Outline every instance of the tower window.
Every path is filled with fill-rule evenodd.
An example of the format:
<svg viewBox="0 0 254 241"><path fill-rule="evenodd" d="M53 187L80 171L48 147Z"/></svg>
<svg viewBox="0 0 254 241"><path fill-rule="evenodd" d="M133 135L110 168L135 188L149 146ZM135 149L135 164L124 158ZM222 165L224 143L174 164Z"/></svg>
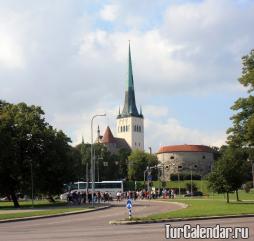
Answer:
<svg viewBox="0 0 254 241"><path fill-rule="evenodd" d="M128 126L126 124L126 132L128 132Z"/></svg>
<svg viewBox="0 0 254 241"><path fill-rule="evenodd" d="M202 158L205 159L206 157L204 154Z"/></svg>
<svg viewBox="0 0 254 241"><path fill-rule="evenodd" d="M122 125L121 127L121 133L122 131Z"/></svg>

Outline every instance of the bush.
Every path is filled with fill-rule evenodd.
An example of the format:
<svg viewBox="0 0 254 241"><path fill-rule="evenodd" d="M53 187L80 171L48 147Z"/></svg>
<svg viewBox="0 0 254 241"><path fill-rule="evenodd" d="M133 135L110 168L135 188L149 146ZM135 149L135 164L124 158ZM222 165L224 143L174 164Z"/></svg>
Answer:
<svg viewBox="0 0 254 241"><path fill-rule="evenodd" d="M182 180L191 180L191 175L188 173L180 173L179 175L179 179ZM170 180L173 181L178 181L178 174L171 174L170 176ZM201 180L201 176L197 174L193 174L192 176L192 180Z"/></svg>

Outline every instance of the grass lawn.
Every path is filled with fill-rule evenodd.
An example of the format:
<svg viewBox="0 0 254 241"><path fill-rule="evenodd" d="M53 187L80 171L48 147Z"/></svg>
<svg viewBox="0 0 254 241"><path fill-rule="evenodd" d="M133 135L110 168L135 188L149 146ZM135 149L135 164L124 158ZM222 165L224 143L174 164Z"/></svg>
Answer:
<svg viewBox="0 0 254 241"><path fill-rule="evenodd" d="M49 215L65 213L75 211L87 210L90 208L78 207L66 207L64 208L57 208L49 210L50 209L43 210L39 210L28 212L7 213L0 213L0 220L16 218L27 217L45 215Z"/></svg>
<svg viewBox="0 0 254 241"><path fill-rule="evenodd" d="M254 214L254 190L250 193L246 193L242 191L239 192L239 196L242 201L236 202L235 199L235 194L230 194L230 202L231 203L227 204L225 198L224 200L224 195L216 195L207 197L199 198L194 197L192 198L177 198L173 200L163 200L170 202L175 201L187 204L188 206L187 208L169 212L160 213L141 218L135 217L132 219L141 220L155 220L173 218L197 217L206 216L218 216L248 214Z"/></svg>
<svg viewBox="0 0 254 241"><path fill-rule="evenodd" d="M45 200L34 200L34 207L36 208L53 207L66 206L67 204L67 202L65 201L57 201L54 203L50 203L49 201ZM7 201L1 201L0 204L0 211L6 209L14 209L13 204L13 202ZM21 208L31 208L32 206L32 201L30 200L28 201L19 201Z"/></svg>
<svg viewBox="0 0 254 241"><path fill-rule="evenodd" d="M0 202L0 220L16 218L27 217L42 215L49 215L65 213L74 211L78 211L91 209L90 207L84 206L67 206L66 202L59 201L54 203L50 203L46 200L42 200L38 201L34 201L34 209L32 209L32 202L30 201L20 201L19 203L21 207L22 208L18 209L13 208L13 203L11 202Z"/></svg>

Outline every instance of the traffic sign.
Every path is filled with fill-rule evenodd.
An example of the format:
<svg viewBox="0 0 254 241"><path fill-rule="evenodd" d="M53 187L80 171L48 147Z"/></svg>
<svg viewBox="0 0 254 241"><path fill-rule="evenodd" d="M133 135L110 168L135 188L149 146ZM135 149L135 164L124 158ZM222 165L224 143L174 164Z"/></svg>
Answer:
<svg viewBox="0 0 254 241"><path fill-rule="evenodd" d="M152 175L148 175L147 178L148 181L152 181Z"/></svg>
<svg viewBox="0 0 254 241"><path fill-rule="evenodd" d="M129 203L126 205L127 209L131 209L132 208L132 204Z"/></svg>

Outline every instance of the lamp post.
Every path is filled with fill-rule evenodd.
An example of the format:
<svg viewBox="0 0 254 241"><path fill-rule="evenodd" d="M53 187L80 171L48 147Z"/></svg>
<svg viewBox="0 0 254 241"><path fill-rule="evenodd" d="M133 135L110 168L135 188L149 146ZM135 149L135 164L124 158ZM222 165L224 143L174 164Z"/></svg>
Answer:
<svg viewBox="0 0 254 241"><path fill-rule="evenodd" d="M94 118L101 116L106 116L106 114L97 114L93 116L91 120L91 173L92 189L92 205L94 208L94 196L95 182L94 184L95 180L95 172L94 174L95 168L95 162L93 152L93 122Z"/></svg>
<svg viewBox="0 0 254 241"><path fill-rule="evenodd" d="M191 198L193 195L193 176L192 178L193 174L193 160L191 163ZM198 166L194 165L194 169L196 169L196 167Z"/></svg>
<svg viewBox="0 0 254 241"><path fill-rule="evenodd" d="M178 182L179 194L178 192L179 196L179 198L181 194L180 181L179 166L178 168Z"/></svg>
<svg viewBox="0 0 254 241"><path fill-rule="evenodd" d="M33 166L32 159L30 159L31 174L31 187L32 191L31 189L32 193L31 192L32 195L32 208L34 208L34 189L33 174Z"/></svg>
<svg viewBox="0 0 254 241"><path fill-rule="evenodd" d="M88 161L86 164L86 203L88 203L88 192L89 188L88 190L89 186L89 182L88 171Z"/></svg>
<svg viewBox="0 0 254 241"><path fill-rule="evenodd" d="M33 172L33 162L31 156L29 155L29 151L27 147L27 152L29 157L31 158L29 158L30 164L30 172L31 178L30 176L31 180L31 194L32 204L32 208L34 208L34 187ZM29 147L30 145L29 144L32 138L32 134L28 133L30 134L25 135L27 136L28 146Z"/></svg>

